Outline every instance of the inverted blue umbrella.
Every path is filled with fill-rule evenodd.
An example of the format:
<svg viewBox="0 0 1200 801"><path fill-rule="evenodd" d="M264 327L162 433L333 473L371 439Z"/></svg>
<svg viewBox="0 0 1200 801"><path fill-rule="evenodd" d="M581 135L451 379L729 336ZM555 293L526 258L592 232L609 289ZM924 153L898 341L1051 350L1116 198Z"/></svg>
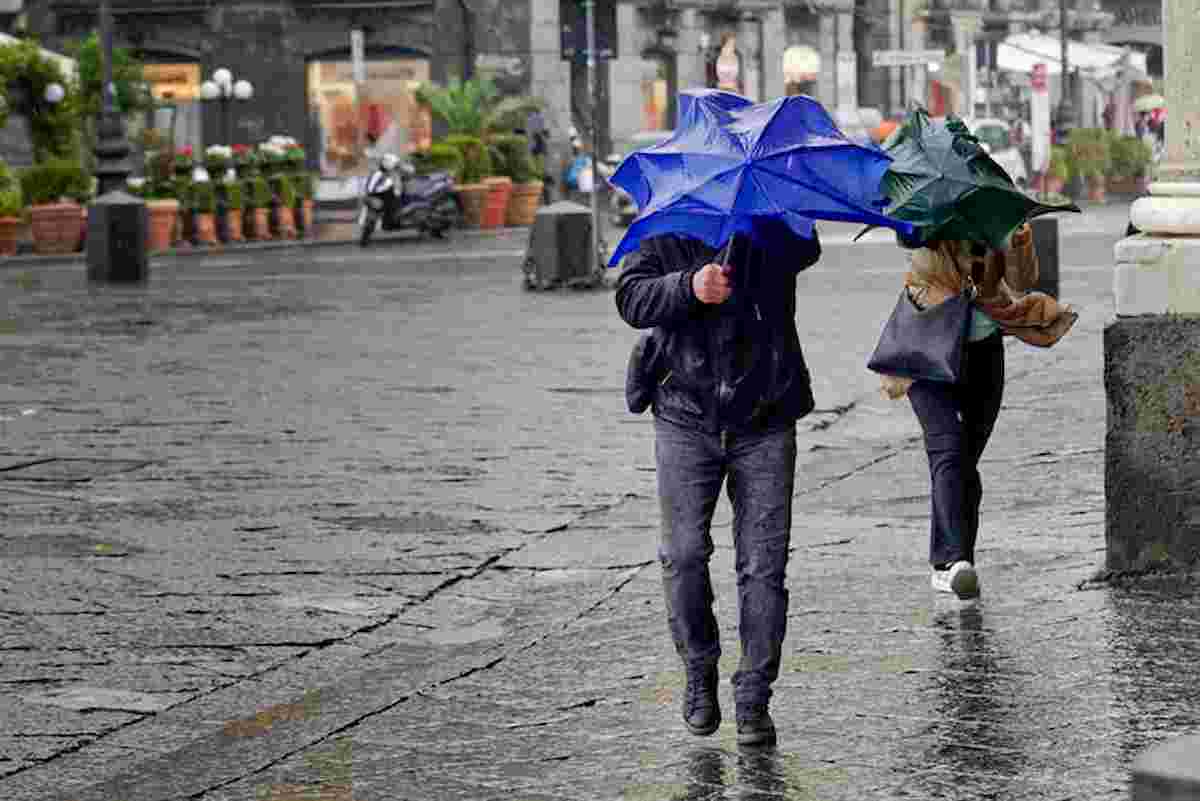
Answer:
<svg viewBox="0 0 1200 801"><path fill-rule="evenodd" d="M762 244L777 237L780 221L796 236L811 237L815 218L890 227L907 235L913 233L913 225L882 214L887 198L881 192L881 180L892 159L881 151L850 142L818 102L806 96L791 96L760 104L729 92L705 89L680 92L679 124L669 140L627 155L610 180L632 196L640 211L609 259L613 267L645 237L668 233L692 236L718 249L739 232Z"/></svg>

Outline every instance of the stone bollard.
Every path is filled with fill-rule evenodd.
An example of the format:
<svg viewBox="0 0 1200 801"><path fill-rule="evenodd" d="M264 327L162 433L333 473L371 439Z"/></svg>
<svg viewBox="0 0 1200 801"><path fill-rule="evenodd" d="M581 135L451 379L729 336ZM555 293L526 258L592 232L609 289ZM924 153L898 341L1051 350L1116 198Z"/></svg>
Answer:
<svg viewBox="0 0 1200 801"><path fill-rule="evenodd" d="M1131 801L1200 801L1200 736L1192 735L1177 738L1150 748L1137 759L1133 768L1131 784Z"/></svg>
<svg viewBox="0 0 1200 801"><path fill-rule="evenodd" d="M1105 387L1108 411L1106 435L1106 521L1107 567L1114 572L1195 568L1200 554L1200 384L1200 139L1191 131L1200 115L1200 60L1191 56L1200 32L1200 0L1165 0L1163 20L1166 101L1169 108L1166 159L1158 165L1149 196L1136 199L1130 210L1132 226L1143 233L1120 240L1115 249L1114 291L1116 319L1104 329Z"/></svg>
<svg viewBox="0 0 1200 801"><path fill-rule="evenodd" d="M590 209L577 203L561 201L539 209L530 232L529 244L523 268L526 288L547 289L563 286L595 286L600 283L603 269L595 254L590 254L592 217Z"/></svg>

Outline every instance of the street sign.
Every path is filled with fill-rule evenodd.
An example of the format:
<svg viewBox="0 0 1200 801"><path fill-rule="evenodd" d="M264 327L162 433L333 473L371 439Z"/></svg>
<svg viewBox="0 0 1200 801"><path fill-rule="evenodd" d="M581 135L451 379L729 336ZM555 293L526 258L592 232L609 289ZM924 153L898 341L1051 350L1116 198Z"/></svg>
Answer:
<svg viewBox="0 0 1200 801"><path fill-rule="evenodd" d="M560 55L563 60L587 60L588 50L585 9L581 0L559 0L561 32ZM616 0L593 0L594 4L593 11L595 23L596 59L601 61L618 58Z"/></svg>
<svg viewBox="0 0 1200 801"><path fill-rule="evenodd" d="M880 67L892 67L921 66L933 63L942 63L946 57L945 49L930 49L917 51L901 50L877 50L873 52L873 66Z"/></svg>
<svg viewBox="0 0 1200 801"><path fill-rule="evenodd" d="M351 57L353 68L353 79L355 83L365 83L367 79L365 60L365 39L364 32L360 29L354 29L350 31L351 41Z"/></svg>

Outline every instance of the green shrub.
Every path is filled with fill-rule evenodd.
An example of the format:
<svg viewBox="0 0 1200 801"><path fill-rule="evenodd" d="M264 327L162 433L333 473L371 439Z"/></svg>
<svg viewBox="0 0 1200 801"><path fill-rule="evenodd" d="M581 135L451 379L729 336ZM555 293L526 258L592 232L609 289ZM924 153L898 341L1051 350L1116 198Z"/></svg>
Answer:
<svg viewBox="0 0 1200 801"><path fill-rule="evenodd" d="M454 135L446 138L445 144L456 148L462 157L463 163L459 173L456 177L459 183L466 184L474 184L493 174L493 167L488 149L478 137L464 135Z"/></svg>
<svg viewBox="0 0 1200 801"><path fill-rule="evenodd" d="M1110 174L1117 178L1136 178L1144 175L1153 158L1153 152L1149 145L1137 137L1113 134L1110 139L1109 147L1111 155L1111 163Z"/></svg>
<svg viewBox="0 0 1200 801"><path fill-rule="evenodd" d="M498 174L510 177L514 183L528 183L537 179L535 166L529 150L529 141L526 136L515 134L496 135L489 141L492 151Z"/></svg>
<svg viewBox="0 0 1200 801"><path fill-rule="evenodd" d="M297 192L301 200L311 200L315 199L317 186L317 175L312 172L303 172L298 175L296 179L297 187Z"/></svg>
<svg viewBox="0 0 1200 801"><path fill-rule="evenodd" d="M255 175L247 180L245 185L246 189L244 199L245 208L269 208L271 204L271 190L266 178L261 175Z"/></svg>
<svg viewBox="0 0 1200 801"><path fill-rule="evenodd" d="M292 177L286 174L273 176L271 183L273 184L272 189L282 206L286 208L294 208L297 201L297 195L294 183Z"/></svg>
<svg viewBox="0 0 1200 801"><path fill-rule="evenodd" d="M463 165L463 156L455 146L442 142L432 144L428 150L413 152L412 157L413 164L419 175L440 171L444 171L456 176L461 173Z"/></svg>
<svg viewBox="0 0 1200 801"><path fill-rule="evenodd" d="M222 185L225 201L226 208L230 210L239 210L243 208L243 193L241 184L235 181L231 181Z"/></svg>
<svg viewBox="0 0 1200 801"><path fill-rule="evenodd" d="M1084 178L1099 178L1105 176L1111 167L1111 156L1109 138L1104 129L1088 128L1079 128L1071 131L1068 137L1067 147L1070 151L1072 164L1074 172Z"/></svg>
<svg viewBox="0 0 1200 801"><path fill-rule="evenodd" d="M216 189L211 181L203 181L195 184L192 193L192 207L196 213L203 214L213 214L216 210Z"/></svg>
<svg viewBox="0 0 1200 801"><path fill-rule="evenodd" d="M1051 148L1048 172L1058 179L1064 182L1070 180L1072 169L1070 152L1066 146L1058 145L1051 146Z"/></svg>
<svg viewBox="0 0 1200 801"><path fill-rule="evenodd" d="M13 187L4 189L0 189L0 217L12 218L21 216L24 210L24 205L22 196L19 188Z"/></svg>
<svg viewBox="0 0 1200 801"><path fill-rule="evenodd" d="M20 174L20 189L30 206L56 203L65 198L82 203L89 199L92 191L92 179L77 162L69 160L50 160L22 170Z"/></svg>

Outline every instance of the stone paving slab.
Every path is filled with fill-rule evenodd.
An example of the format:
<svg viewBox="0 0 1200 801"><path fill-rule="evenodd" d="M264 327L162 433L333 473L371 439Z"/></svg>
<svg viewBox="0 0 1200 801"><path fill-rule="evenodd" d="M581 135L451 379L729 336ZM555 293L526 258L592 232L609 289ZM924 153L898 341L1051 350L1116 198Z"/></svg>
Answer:
<svg viewBox="0 0 1200 801"><path fill-rule="evenodd" d="M12 799L283 799L1125 798L1130 764L1144 747L1196 726L1197 600L1191 584L1108 586L1089 582L1103 562L1103 424L1100 333L1110 310L1103 272L1072 273L1063 293L1085 308L1076 332L1050 352L1010 345L1006 405L983 467L987 489L980 553L986 595L976 605L932 598L924 561L929 480L909 407L883 400L862 363L896 294L899 271L892 248L830 246L820 267L802 275L799 321L821 408L800 426L788 641L775 701L781 748L761 754L735 747L728 684L720 690L727 721L711 740L688 736L677 719L682 674L666 633L654 544L658 517L649 418L627 415L619 390L632 333L616 319L610 292L522 293L517 254L483 240L449 251L418 242L357 252L167 261L145 288L96 291L69 264L5 283L0 318L14 322L0 337L0 424L6 465L28 458L145 460L146 467L77 481L3 481L0 544L0 711L13 725L0 738L0 793ZM714 572L727 678L736 667L736 601L726 502L716 510ZM37 700L76 693L135 705L141 694L183 694L164 711L81 712ZM1104 248L1079 240L1072 256L1100 261Z"/></svg>

